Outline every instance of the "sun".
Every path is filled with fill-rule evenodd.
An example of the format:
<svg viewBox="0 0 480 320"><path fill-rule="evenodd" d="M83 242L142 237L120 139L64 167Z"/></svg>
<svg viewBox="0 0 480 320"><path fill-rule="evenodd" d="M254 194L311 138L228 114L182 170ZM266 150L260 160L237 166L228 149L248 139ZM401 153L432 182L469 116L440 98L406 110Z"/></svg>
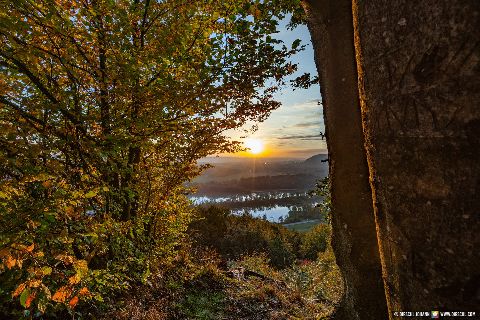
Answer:
<svg viewBox="0 0 480 320"><path fill-rule="evenodd" d="M244 143L245 147L250 150L248 150L248 151L253 154L257 154L261 153L264 149L264 146L262 141L257 139L247 139Z"/></svg>

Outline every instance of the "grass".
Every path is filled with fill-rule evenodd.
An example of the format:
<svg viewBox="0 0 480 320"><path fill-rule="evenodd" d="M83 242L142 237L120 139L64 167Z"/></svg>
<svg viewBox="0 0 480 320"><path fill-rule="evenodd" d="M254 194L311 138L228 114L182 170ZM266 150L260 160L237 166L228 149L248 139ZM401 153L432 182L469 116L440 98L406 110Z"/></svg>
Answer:
<svg viewBox="0 0 480 320"><path fill-rule="evenodd" d="M291 224L284 224L283 226L290 230L291 230L303 233L307 232L313 228L315 226L321 222L319 221L305 221L307 222L302 222Z"/></svg>

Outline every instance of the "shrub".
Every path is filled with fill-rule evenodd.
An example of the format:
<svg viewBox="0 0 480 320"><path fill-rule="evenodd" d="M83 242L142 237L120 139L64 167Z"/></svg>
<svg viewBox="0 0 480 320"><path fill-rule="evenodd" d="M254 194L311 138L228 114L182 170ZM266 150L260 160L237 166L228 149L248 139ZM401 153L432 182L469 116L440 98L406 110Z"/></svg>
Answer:
<svg viewBox="0 0 480 320"><path fill-rule="evenodd" d="M159 268L158 260L164 263L173 258L179 245L183 240L188 219L188 200L177 201L175 206L167 207L160 211L137 216L127 221L119 221L106 214L90 209L90 199L100 195L102 189L79 188L75 190L62 179L41 174L33 175L14 188L5 183L0 194L4 202L0 205L0 214L4 222L0 226L0 281L2 285L0 289L0 314L6 317L16 317L27 314L48 314L50 318L63 318L67 312L79 316L90 313L89 305L96 304L97 311L106 309L114 303L117 295L135 284L146 280L153 269Z"/></svg>
<svg viewBox="0 0 480 320"><path fill-rule="evenodd" d="M211 206L207 208L198 207L198 219L191 224L189 229L198 245L215 248L225 259L237 259L244 255L262 252L267 253L271 265L277 268L284 268L291 265L295 260L300 241L300 237L298 233L291 231L280 225L274 224L264 220L255 218L247 214L239 216L231 214L228 209L215 206Z"/></svg>
<svg viewBox="0 0 480 320"><path fill-rule="evenodd" d="M319 253L324 252L327 248L330 241L331 229L330 225L322 224L318 224L309 231L304 234L302 238L302 242L300 247L301 255L305 258L312 260L316 260Z"/></svg>

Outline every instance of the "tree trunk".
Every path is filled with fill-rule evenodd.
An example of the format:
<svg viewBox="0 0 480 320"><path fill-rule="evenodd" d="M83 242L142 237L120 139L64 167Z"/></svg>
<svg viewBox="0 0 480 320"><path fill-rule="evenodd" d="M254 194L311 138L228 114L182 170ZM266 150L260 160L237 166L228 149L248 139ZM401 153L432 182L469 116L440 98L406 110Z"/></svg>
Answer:
<svg viewBox="0 0 480 320"><path fill-rule="evenodd" d="M432 309L449 310L477 310L480 303L480 221L479 216L480 203L480 2L472 0L450 0L396 1L378 0L354 2L357 60L363 121L377 224L380 247L390 312L397 310L427 311Z"/></svg>
<svg viewBox="0 0 480 320"><path fill-rule="evenodd" d="M333 239L332 244L338 264L344 277L346 293L343 300L333 319L385 319L387 313L375 227L373 210L372 195L368 181L369 174L364 146L358 90L353 37L352 4L349 0L326 1L312 0L303 2L308 18L308 24L312 37L316 63L320 78L330 164L330 178L333 209L332 214Z"/></svg>

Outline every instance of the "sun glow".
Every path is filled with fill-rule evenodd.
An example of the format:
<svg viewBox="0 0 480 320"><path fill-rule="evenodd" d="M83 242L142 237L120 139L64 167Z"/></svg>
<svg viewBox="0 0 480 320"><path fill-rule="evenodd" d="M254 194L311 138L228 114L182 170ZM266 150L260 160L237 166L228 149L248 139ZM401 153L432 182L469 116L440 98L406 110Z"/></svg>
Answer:
<svg viewBox="0 0 480 320"><path fill-rule="evenodd" d="M257 139L249 139L245 141L244 144L247 149L249 149L248 152L255 155L261 153L264 149L264 145L262 141Z"/></svg>

